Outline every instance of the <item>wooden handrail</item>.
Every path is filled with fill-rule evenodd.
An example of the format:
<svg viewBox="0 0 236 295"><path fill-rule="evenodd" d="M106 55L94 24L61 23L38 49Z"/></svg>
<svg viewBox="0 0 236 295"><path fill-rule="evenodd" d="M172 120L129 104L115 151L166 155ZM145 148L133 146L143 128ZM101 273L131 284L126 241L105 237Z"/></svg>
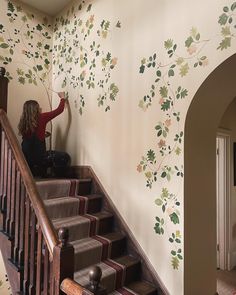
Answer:
<svg viewBox="0 0 236 295"><path fill-rule="evenodd" d="M84 290L78 283L70 279L67 278L63 280L60 287L61 287L61 290L68 295L81 295L83 294L83 290Z"/></svg>
<svg viewBox="0 0 236 295"><path fill-rule="evenodd" d="M51 221L48 216L46 211L42 200L38 192L30 170L27 164L16 137L7 117L7 116L4 110L0 109L0 121L1 125L5 132L7 138L10 145L17 164L21 174L27 192L33 207L39 223L41 227L42 232L49 251L51 259L54 251L53 250L55 246L59 245L59 241L57 237L56 233Z"/></svg>

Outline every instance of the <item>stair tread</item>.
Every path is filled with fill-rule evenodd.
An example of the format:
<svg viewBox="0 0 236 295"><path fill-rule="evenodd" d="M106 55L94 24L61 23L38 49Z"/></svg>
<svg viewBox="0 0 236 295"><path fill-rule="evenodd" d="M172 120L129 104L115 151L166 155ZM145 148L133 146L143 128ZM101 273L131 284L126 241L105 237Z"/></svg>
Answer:
<svg viewBox="0 0 236 295"><path fill-rule="evenodd" d="M109 240L111 242L113 242L125 238L125 235L120 232L113 232L115 233L111 233L104 235L98 235L91 237L70 242L74 246L75 252L76 253L82 250L86 244L87 243L93 241L96 237L100 237Z"/></svg>
<svg viewBox="0 0 236 295"><path fill-rule="evenodd" d="M81 182L84 182L91 181L91 178L83 178L79 179L75 178L62 178L64 179L60 178L43 178L41 179L37 178L36 182L35 180L36 184L44 182L51 182L51 183L55 182L59 183L57 182L63 183L67 181L73 181L71 180L75 181L74 180Z"/></svg>
<svg viewBox="0 0 236 295"><path fill-rule="evenodd" d="M87 223L90 221L85 217L88 216L93 216L100 220L103 219L111 217L113 217L113 215L109 212L104 211L93 214L90 214L80 215L69 217L59 218L51 220L56 228L63 226L64 227L71 225L74 225L82 223Z"/></svg>
<svg viewBox="0 0 236 295"><path fill-rule="evenodd" d="M45 205L57 204L66 203L75 203L79 202L78 198L74 197L66 196L65 197L61 197L55 198L44 200Z"/></svg>
<svg viewBox="0 0 236 295"><path fill-rule="evenodd" d="M124 294L143 295L157 295L157 288L150 283L146 281L136 281L121 288L122 289L115 290L107 295L117 295Z"/></svg>
<svg viewBox="0 0 236 295"><path fill-rule="evenodd" d="M123 269L124 270L140 262L140 260L129 255L124 255L126 256L123 256L118 259L108 259L101 262L97 264L96 265L100 267L102 271L102 274L101 285L107 288L109 293L110 292L114 290L115 290L116 281L115 283L116 275L117 266L119 270ZM89 285L89 278L88 274L91 268L91 266L89 266L74 273L74 280L76 281L83 286L86 287ZM116 266L116 267L112 267L112 265ZM109 286L106 285L109 284Z"/></svg>
<svg viewBox="0 0 236 295"><path fill-rule="evenodd" d="M142 295L153 294L157 294L157 288L153 285L150 283L146 281L136 281L127 285L127 288L138 294Z"/></svg>
<svg viewBox="0 0 236 295"><path fill-rule="evenodd" d="M122 256L114 259L114 261L118 263L127 267L129 267L140 262L140 259L137 258L130 255L124 255L126 256Z"/></svg>

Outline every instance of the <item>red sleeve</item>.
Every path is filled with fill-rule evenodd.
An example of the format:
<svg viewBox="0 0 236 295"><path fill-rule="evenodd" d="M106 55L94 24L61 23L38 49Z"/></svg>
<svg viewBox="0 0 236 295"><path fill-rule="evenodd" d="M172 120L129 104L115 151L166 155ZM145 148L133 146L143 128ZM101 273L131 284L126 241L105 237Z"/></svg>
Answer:
<svg viewBox="0 0 236 295"><path fill-rule="evenodd" d="M57 108L56 109L49 112L42 113L41 116L44 122L46 123L48 122L63 112L65 105L65 99L62 98L60 101L60 102Z"/></svg>

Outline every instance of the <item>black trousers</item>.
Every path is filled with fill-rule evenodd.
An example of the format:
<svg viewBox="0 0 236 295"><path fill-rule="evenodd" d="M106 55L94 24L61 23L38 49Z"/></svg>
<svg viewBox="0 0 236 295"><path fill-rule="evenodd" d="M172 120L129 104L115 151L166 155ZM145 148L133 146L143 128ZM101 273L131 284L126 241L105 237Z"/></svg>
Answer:
<svg viewBox="0 0 236 295"><path fill-rule="evenodd" d="M42 177L45 176L46 172L46 160L45 162L46 154L46 146L45 141L42 141L38 139L35 135L33 135L29 138L27 138L23 139L22 144L22 150L29 167L33 175L34 176L38 176Z"/></svg>
<svg viewBox="0 0 236 295"><path fill-rule="evenodd" d="M66 172L65 167L69 166L71 160L70 156L66 152L54 151L46 151L45 141L40 141L34 134L31 138L23 139L22 144L22 150L23 152L29 167L33 175L34 176L43 177L47 177L47 168L51 167L52 176L64 177Z"/></svg>

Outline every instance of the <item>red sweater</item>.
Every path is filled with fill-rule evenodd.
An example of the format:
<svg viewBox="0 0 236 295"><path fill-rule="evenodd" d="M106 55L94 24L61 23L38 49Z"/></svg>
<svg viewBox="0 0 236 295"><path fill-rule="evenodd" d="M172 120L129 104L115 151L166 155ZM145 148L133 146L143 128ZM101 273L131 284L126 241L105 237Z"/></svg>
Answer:
<svg viewBox="0 0 236 295"><path fill-rule="evenodd" d="M45 132L47 123L54 118L63 112L65 104L65 99L61 99L59 104L57 108L54 110L49 112L41 113L39 114L38 125L36 129L35 128L35 133L38 139L42 141L45 139ZM23 138L29 138L32 134L30 133L23 135Z"/></svg>

